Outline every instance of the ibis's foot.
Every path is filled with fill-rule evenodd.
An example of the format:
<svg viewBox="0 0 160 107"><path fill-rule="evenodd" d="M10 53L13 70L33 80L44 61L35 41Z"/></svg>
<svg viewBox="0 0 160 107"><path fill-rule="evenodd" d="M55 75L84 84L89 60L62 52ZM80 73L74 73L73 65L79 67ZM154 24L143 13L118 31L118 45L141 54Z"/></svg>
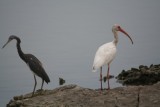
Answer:
<svg viewBox="0 0 160 107"><path fill-rule="evenodd" d="M94 89L100 94L104 93L103 92L103 89L99 88L100 89Z"/></svg>
<svg viewBox="0 0 160 107"><path fill-rule="evenodd" d="M97 88L99 89L94 89L97 91L103 91L105 89Z"/></svg>
<svg viewBox="0 0 160 107"><path fill-rule="evenodd" d="M104 89L99 89L100 92L104 91L102 90Z"/></svg>
<svg viewBox="0 0 160 107"><path fill-rule="evenodd" d="M105 88L102 90L110 90L110 88Z"/></svg>
<svg viewBox="0 0 160 107"><path fill-rule="evenodd" d="M106 88L106 90L110 90L110 88Z"/></svg>

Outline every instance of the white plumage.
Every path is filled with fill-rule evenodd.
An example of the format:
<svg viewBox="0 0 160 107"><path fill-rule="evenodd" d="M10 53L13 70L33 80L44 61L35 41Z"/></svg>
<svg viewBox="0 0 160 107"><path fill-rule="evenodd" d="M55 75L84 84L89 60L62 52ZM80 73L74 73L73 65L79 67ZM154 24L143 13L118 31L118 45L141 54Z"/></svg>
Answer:
<svg viewBox="0 0 160 107"><path fill-rule="evenodd" d="M104 65L110 64L115 57L116 53L116 46L113 42L109 42L109 43L104 44L98 48L98 49L95 55L93 66L93 70L91 71L96 72L97 70L98 69Z"/></svg>
<svg viewBox="0 0 160 107"><path fill-rule="evenodd" d="M108 83L108 89L110 89L109 82L109 74L110 64L115 57L116 53L116 48L118 41L118 31L122 32L123 33L127 36L128 36L132 43L133 45L133 42L131 38L119 25L115 24L112 28L112 31L114 35L114 40L111 42L104 44L98 48L97 52L96 52L94 60L93 65L92 71L95 72L100 68L100 74L101 88L102 91L102 66L104 65L108 65L107 77Z"/></svg>

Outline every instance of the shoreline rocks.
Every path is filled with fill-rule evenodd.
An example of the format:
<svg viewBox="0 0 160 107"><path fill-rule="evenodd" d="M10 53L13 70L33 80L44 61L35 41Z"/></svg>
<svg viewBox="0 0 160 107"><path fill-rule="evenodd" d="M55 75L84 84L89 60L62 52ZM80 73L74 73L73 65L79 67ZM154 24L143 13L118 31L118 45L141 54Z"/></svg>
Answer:
<svg viewBox="0 0 160 107"><path fill-rule="evenodd" d="M113 89L100 91L102 90L85 88L75 85L67 85L56 88L52 90L37 90L35 93L34 97L31 97L32 93L29 93L25 95L15 96L9 102L6 106L9 107L107 107L159 107L160 103L160 81L160 69L160 64L158 65L153 65L153 64L148 67L149 66L140 65L139 68L130 68L132 69L127 71L123 70L116 78L120 81L122 81L122 85L123 84L128 86L122 87L118 87Z"/></svg>
<svg viewBox="0 0 160 107"><path fill-rule="evenodd" d="M159 107L160 103L160 82L158 83L153 85L143 86L133 86L123 87L119 87L109 90L102 90L104 91L90 89L81 87L76 85L68 85L64 86L51 90L44 90L41 92L36 92L36 94L34 97L30 97L32 93L15 97L7 104L7 107L107 107L155 107Z"/></svg>
<svg viewBox="0 0 160 107"><path fill-rule="evenodd" d="M151 85L157 83L159 80L160 82L160 64L158 65L152 65L154 64L150 65L150 67L142 65L139 66L139 68L131 68L131 70L127 70L127 71L124 70L116 77L118 81L124 85Z"/></svg>

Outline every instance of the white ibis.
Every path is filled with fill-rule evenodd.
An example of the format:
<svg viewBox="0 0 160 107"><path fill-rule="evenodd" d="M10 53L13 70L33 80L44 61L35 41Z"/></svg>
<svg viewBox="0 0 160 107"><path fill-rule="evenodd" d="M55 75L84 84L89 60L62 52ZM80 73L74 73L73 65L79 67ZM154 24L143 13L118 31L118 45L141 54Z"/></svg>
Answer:
<svg viewBox="0 0 160 107"><path fill-rule="evenodd" d="M128 33L123 30L119 25L115 24L112 28L112 31L114 35L114 40L112 42L106 43L99 47L95 55L92 71L95 72L100 68L100 75L101 89L102 91L102 66L104 65L108 65L107 77L108 83L108 89L110 89L109 80L109 76L110 64L115 57L117 49L116 51L116 47L118 42L118 31L122 32L123 33L127 36L128 36L132 43L133 45L133 42L131 38L128 34Z"/></svg>

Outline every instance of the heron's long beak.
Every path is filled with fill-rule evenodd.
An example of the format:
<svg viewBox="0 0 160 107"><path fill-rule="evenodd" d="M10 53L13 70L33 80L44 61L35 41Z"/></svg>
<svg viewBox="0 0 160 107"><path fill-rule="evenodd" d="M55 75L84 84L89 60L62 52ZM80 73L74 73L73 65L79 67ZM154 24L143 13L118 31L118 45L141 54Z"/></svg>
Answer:
<svg viewBox="0 0 160 107"><path fill-rule="evenodd" d="M121 28L118 30L120 31L126 35L127 36L128 36L132 43L133 44L132 38L131 38L127 32L126 32Z"/></svg>
<svg viewBox="0 0 160 107"><path fill-rule="evenodd" d="M2 50L11 40L10 39L3 45Z"/></svg>

